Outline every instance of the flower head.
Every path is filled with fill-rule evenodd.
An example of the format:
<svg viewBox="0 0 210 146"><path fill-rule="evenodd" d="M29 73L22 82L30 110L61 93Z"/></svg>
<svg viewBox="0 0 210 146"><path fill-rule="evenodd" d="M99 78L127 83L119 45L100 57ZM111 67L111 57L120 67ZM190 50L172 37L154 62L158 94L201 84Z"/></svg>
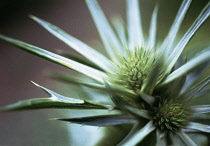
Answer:
<svg viewBox="0 0 210 146"><path fill-rule="evenodd" d="M67 58L28 44L1 35L0 38L36 55L76 71L94 80L83 80L75 77L59 74L56 78L103 91L93 101L89 101L65 97L56 93L37 84L36 85L46 91L51 96L47 99L32 99L1 108L2 111L13 110L43 108L55 108L92 109L107 109L117 110L119 113L115 115L107 115L77 118L57 119L75 123L96 126L108 126L128 123L134 125L129 134L122 140L120 144L135 145L141 143L144 139L152 133L156 132L156 141L157 145L177 144L178 140L177 135L186 145L197 145L187 134L193 132L210 133L210 126L196 121L206 117L205 113L210 113L210 105L194 105L195 100L205 95L209 95L208 85L210 77L209 74L205 79L201 80L201 75L209 68L210 56L210 47L188 61L182 53L193 36L200 27L210 15L210 1L206 6L195 21L181 39L176 43L178 31L187 12L192 0L183 0L176 17L168 33L163 42L156 42L156 31L158 8L159 7L155 7L152 15L148 38L144 37L141 24L141 13L138 0L127 0L127 27L124 26L120 19L115 19L116 34L107 20L96 0L85 0L90 11L108 55L107 57L55 26L45 21L34 16L30 16L37 22L58 38L67 44L88 60L82 59L72 55L62 54L70 57ZM106 104L102 103L100 99L106 91L110 95L105 98ZM93 94L94 90L88 89L86 94ZM35 100L37 102L30 102Z"/></svg>

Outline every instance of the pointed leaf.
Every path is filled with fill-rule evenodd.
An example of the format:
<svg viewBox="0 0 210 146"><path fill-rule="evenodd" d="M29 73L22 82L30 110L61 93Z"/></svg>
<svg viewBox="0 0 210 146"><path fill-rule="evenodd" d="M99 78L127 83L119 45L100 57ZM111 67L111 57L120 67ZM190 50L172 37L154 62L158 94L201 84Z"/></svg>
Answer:
<svg viewBox="0 0 210 146"><path fill-rule="evenodd" d="M105 82L105 85L109 94L110 94L110 96L115 105L122 110L131 114L134 116L140 117L148 119L150 119L150 116L148 111L141 109L133 108L135 107L135 103L129 103L126 101L127 100L117 94L113 90L107 82ZM132 99L132 96L131 97ZM130 105L131 104L133 105Z"/></svg>
<svg viewBox="0 0 210 146"><path fill-rule="evenodd" d="M38 109L55 108L60 108L65 109L63 108L72 109L107 109L108 107L101 105L93 103L83 100L72 98L66 97L56 93L35 83L33 83L37 86L42 89L51 96L48 98L41 98L31 99L20 101L16 103L0 108L0 111L8 111L27 110Z"/></svg>
<svg viewBox="0 0 210 146"><path fill-rule="evenodd" d="M176 79L172 82L171 83L166 85L166 87L163 87L164 92L169 95L173 95L174 97L178 96L176 97L180 96L180 93L183 88L184 84L185 86L186 79L186 75L185 75L181 76L182 77Z"/></svg>
<svg viewBox="0 0 210 146"><path fill-rule="evenodd" d="M134 127L130 133L128 135L119 145L132 146L137 145L139 143L148 135L155 129L155 126L153 126L153 122L151 121L147 123L143 128L138 125Z"/></svg>
<svg viewBox="0 0 210 146"><path fill-rule="evenodd" d="M202 113L198 114L200 113L194 113L196 112L190 114L190 119L196 122L197 120L197 122L201 122L203 120L209 120L210 118L209 114L205 114L204 112L204 114Z"/></svg>
<svg viewBox="0 0 210 146"><path fill-rule="evenodd" d="M156 146L167 146L166 137L164 133L161 133L157 128L156 133L157 139L156 137L157 141Z"/></svg>
<svg viewBox="0 0 210 146"><path fill-rule="evenodd" d="M51 77L58 80L68 83L74 84L78 84L83 85L88 87L97 89L101 89L105 90L105 86L103 85L91 82L86 82L88 81L82 80L82 79L75 76L72 76L68 74L60 73L54 73L50 74L50 76Z"/></svg>
<svg viewBox="0 0 210 146"><path fill-rule="evenodd" d="M209 113L210 111L210 105L196 105L198 106L193 106L189 109L191 110L197 114L205 113Z"/></svg>
<svg viewBox="0 0 210 146"><path fill-rule="evenodd" d="M80 55L75 54L67 52L63 50L58 50L58 54L59 54L65 57L80 63L96 69L99 70L104 71L102 69L87 59Z"/></svg>
<svg viewBox="0 0 210 146"><path fill-rule="evenodd" d="M197 146L197 145L188 135L181 131L176 133L178 136L179 134L179 136L187 146Z"/></svg>
<svg viewBox="0 0 210 146"><path fill-rule="evenodd" d="M199 98L206 95L210 94L210 89L207 88L206 90L205 88L203 89L194 95L193 99L194 97L194 99Z"/></svg>
<svg viewBox="0 0 210 146"><path fill-rule="evenodd" d="M195 57L177 69L170 74L165 80L162 84L163 85L168 83L183 75L188 73L190 70L194 69L200 65L206 62L210 61L210 47L205 50L207 51L205 51L199 55Z"/></svg>
<svg viewBox="0 0 210 146"><path fill-rule="evenodd" d="M190 122L186 128L196 130L207 133L210 133L210 126L209 125L199 124L201 123Z"/></svg>
<svg viewBox="0 0 210 146"><path fill-rule="evenodd" d="M35 55L50 61L68 68L73 70L90 77L100 82L102 81L103 82L102 78L106 76L103 72L97 70L84 65L74 61L61 56L43 49L40 48L23 42L7 37L2 35L0 35L0 38L7 42L11 43L11 44L20 48Z"/></svg>
<svg viewBox="0 0 210 146"><path fill-rule="evenodd" d="M175 133L170 132L169 135L172 142L172 145L175 146L180 146L181 144L180 145L180 140L177 135L173 134Z"/></svg>
<svg viewBox="0 0 210 146"><path fill-rule="evenodd" d="M158 7L157 4L153 12L151 20L150 29L149 28L150 32L149 33L148 46L153 47L155 47L156 41L156 35L157 23L157 19Z"/></svg>
<svg viewBox="0 0 210 146"><path fill-rule="evenodd" d="M93 63L97 65L99 67L107 71L109 70L111 66L111 62L103 55L98 52L90 47L84 43L68 34L59 28L39 18L34 16L29 16L46 29L56 37L58 38L65 43L71 47L76 51L85 57Z"/></svg>
<svg viewBox="0 0 210 146"><path fill-rule="evenodd" d="M166 51L165 54L167 58L170 55L172 47L173 44L177 35L177 33L179 29L188 10L192 0L183 0L182 5L181 5L179 10L173 23L173 25L172 25L168 34L160 48L162 50Z"/></svg>
<svg viewBox="0 0 210 146"><path fill-rule="evenodd" d="M128 35L129 47L130 49L134 49L134 47L136 47L140 45L144 42L143 32L142 29L141 18L140 11L139 0L127 0L127 13L128 29Z"/></svg>
<svg viewBox="0 0 210 146"><path fill-rule="evenodd" d="M152 106L155 100L155 98L154 97L144 93L140 92L138 93L141 99L142 99L150 105Z"/></svg>
<svg viewBox="0 0 210 146"><path fill-rule="evenodd" d="M200 65L200 67L197 67L194 69L187 75L186 82L184 85L184 88L183 86L180 94L182 94L188 90L188 89L194 85L194 83L198 82L200 78L198 77L201 77L202 73L204 73L204 71L206 71L210 65L210 61L208 62L207 62L203 64Z"/></svg>
<svg viewBox="0 0 210 146"><path fill-rule="evenodd" d="M72 118L56 118L53 120L58 120L65 121L78 124L94 126L109 126L123 124L131 124L136 122L136 118L135 120L133 117L126 115L105 115L101 116L94 116L88 117Z"/></svg>
<svg viewBox="0 0 210 146"><path fill-rule="evenodd" d="M125 111L127 111L126 106L130 105L129 104L126 100L121 97L120 98L120 94L119 96L117 91L116 93L109 84L105 81L104 84L105 82L105 86L107 90L107 91L109 94L112 100L117 107ZM133 97L132 95L131 97Z"/></svg>
<svg viewBox="0 0 210 146"><path fill-rule="evenodd" d="M151 119L150 113L146 110L134 108L128 105L125 106L128 111L133 115L139 117L140 117L147 119Z"/></svg>
<svg viewBox="0 0 210 146"><path fill-rule="evenodd" d="M198 92L199 94L199 90L200 92L207 84L208 86L208 84L210 81L210 76L208 77L202 81L202 82L195 86L191 89L186 91L186 92L181 95L182 97L183 95L186 99L187 100L197 97L195 96Z"/></svg>
<svg viewBox="0 0 210 146"><path fill-rule="evenodd" d="M161 68L163 65L163 61L161 57L158 59L157 59L154 65L153 67L152 65L152 69L147 78L143 84L142 89L141 87L141 92L151 95L154 89L158 83L158 79L160 76L162 70L161 69L163 68Z"/></svg>
<svg viewBox="0 0 210 146"><path fill-rule="evenodd" d="M101 9L96 0L85 0L86 3L92 16L97 28L101 38L107 51L107 52L113 60L116 60L118 54L115 52L121 52L122 47L123 48L115 34L109 23Z"/></svg>
<svg viewBox="0 0 210 146"><path fill-rule="evenodd" d="M182 131L187 133L198 132L198 130L188 129L182 129Z"/></svg>
<svg viewBox="0 0 210 146"><path fill-rule="evenodd" d="M168 71L170 71L173 67L179 57L183 51L185 47L196 32L200 27L206 20L209 17L210 13L210 2L208 2L208 3L204 9L202 11L198 17L195 21L194 23L189 29L178 43L170 54L169 58L168 59L168 60L170 63L168 67Z"/></svg>
<svg viewBox="0 0 210 146"><path fill-rule="evenodd" d="M112 19L112 23L120 40L123 46L126 46L128 44L127 39L127 32L124 22L120 16L118 16L113 18Z"/></svg>

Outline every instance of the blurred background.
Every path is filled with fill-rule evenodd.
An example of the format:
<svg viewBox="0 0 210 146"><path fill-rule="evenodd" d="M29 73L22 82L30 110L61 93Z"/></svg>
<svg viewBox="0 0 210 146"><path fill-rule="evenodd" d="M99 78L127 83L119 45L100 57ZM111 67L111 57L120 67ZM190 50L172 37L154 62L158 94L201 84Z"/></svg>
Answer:
<svg viewBox="0 0 210 146"><path fill-rule="evenodd" d="M98 46L99 37L96 29L87 8L82 0L0 0L0 33L51 51L56 53L58 49L75 53L72 49L57 39L29 18L28 15L31 14L41 18L53 24L58 26L75 37L92 46ZM0 107L21 100L32 98L44 97L48 96L41 90L32 84L30 80L64 95L73 97L69 92L69 86L63 86L46 76L51 71L61 71L71 73L75 73L64 68L39 58L16 48L0 40ZM71 134L68 130L69 124L57 121L50 121L47 119L58 117L68 117L69 110L39 110L37 111L26 111L16 112L0 113L0 145L19 146L33 145L40 146L46 145L55 146L61 145L63 146L67 145L77 136L83 131L83 127L77 125L78 135ZM167 33L171 24L182 1L183 0L159 0L158 29L158 40L162 40ZM199 31L189 44L188 49L192 49L191 55L210 45L209 37L210 39L210 20L208 20ZM126 14L125 1L119 0L98 0L103 9L108 17L119 15L125 19ZM180 37L187 29L193 22L208 1L209 0L194 0L192 4L180 31ZM145 35L147 36L151 13L157 1L151 0L141 0L141 13L143 20L143 26ZM100 50L102 48L95 48Z"/></svg>

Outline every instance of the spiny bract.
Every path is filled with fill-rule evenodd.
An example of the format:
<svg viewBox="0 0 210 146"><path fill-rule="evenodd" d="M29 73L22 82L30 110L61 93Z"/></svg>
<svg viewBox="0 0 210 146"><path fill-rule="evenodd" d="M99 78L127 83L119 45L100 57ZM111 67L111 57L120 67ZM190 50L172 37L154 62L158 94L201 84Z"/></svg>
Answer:
<svg viewBox="0 0 210 146"><path fill-rule="evenodd" d="M5 36L0 35L0 38L24 50L85 75L88 79L82 79L68 75L62 74L55 76L59 79L69 82L89 87L85 88L85 92L94 98L91 100L85 100L65 97L54 92L35 83L34 84L47 92L51 96L48 98L30 99L1 108L1 111L50 108L89 109L99 110L100 109L107 109L112 110L106 115L88 117L56 119L84 125L99 126L111 126L123 124L133 124L133 128L125 126L119 130L118 136L122 133L123 129L130 129L129 133L121 139L119 145L131 145L144 144L148 145L156 143L156 145L177 145L184 144L192 146L202 143L193 139L188 135L191 133L210 133L210 126L205 124L209 117L206 113L210 113L210 105L196 105L196 100L200 99L204 96L209 96L209 84L210 76L200 77L208 71L210 59L210 47L205 48L203 51L188 61L182 53L193 36L200 27L210 15L210 1L208 3L194 22L180 39L177 38L178 31L187 12L191 4L191 0L183 0L168 34L162 42L156 42L156 33L158 6L155 7L151 18L148 38L144 37L141 24L140 6L138 0L127 0L127 27L124 26L120 19L115 18L116 30L113 30L96 0L85 0L98 30L108 56L105 56L57 27L35 16L31 16L34 20L62 41L71 47L86 58L85 60L71 54L68 58ZM99 93L90 88L97 89L101 91ZM150 140L145 140L148 136ZM117 111L114 115L111 113Z"/></svg>

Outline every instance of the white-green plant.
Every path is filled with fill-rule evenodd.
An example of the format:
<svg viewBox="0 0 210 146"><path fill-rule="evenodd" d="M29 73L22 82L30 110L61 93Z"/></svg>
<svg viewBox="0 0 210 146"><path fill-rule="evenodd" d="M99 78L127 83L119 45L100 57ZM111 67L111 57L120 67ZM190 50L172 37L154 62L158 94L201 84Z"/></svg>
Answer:
<svg viewBox="0 0 210 146"><path fill-rule="evenodd" d="M196 101L200 99L204 96L210 96L208 84L210 80L210 76L202 77L200 76L209 69L210 57L210 47L208 47L194 57L188 60L182 53L196 32L210 15L210 1L208 3L194 22L178 42L174 41L178 39L178 31L191 4L191 0L183 0L178 12L168 34L161 43L156 36L156 31L158 8L156 5L152 14L148 38L143 35L141 23L141 18L138 0L127 0L127 27L116 18L115 32L112 28L96 0L85 0L98 30L108 56L103 55L91 47L63 31L59 28L39 18L32 16L30 17L33 19L56 37L68 45L83 56L85 59L70 54L65 57L26 43L1 35L0 38L26 51L45 59L75 71L88 78L86 79L81 79L77 77L63 74L57 74L56 78L75 84L79 84L88 87L85 91L88 95L91 95L93 100L85 100L67 97L63 96L35 83L34 84L49 94L49 98L30 99L18 102L1 108L1 111L8 111L38 109L51 108L58 108L77 109L110 110L109 114L97 116L70 118L64 118L54 119L83 125L100 126L109 126L129 124L134 126L123 126L130 132L122 139L118 145L128 145L128 146L140 144L164 146L165 145L178 145L185 144L191 146L200 145L199 141L196 141L189 136L192 133L200 133L198 134L210 133L210 126L205 124L209 119L210 106L204 102L204 105L196 105ZM96 89L100 91L96 93L91 89ZM118 143L110 142L110 146Z"/></svg>

